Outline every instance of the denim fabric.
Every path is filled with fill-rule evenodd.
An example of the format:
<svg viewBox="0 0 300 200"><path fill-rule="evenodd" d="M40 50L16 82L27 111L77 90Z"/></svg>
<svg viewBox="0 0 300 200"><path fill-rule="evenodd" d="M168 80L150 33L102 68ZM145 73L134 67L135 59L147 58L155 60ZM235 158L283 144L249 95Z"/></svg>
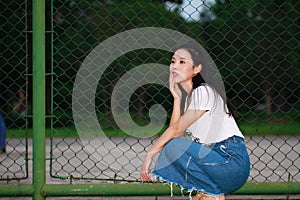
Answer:
<svg viewBox="0 0 300 200"><path fill-rule="evenodd" d="M181 188L191 191L195 190L204 192L213 195L227 194L240 188L246 182L250 172L250 163L249 158L243 138L234 136L218 143L209 145L205 145L183 138L175 138L168 142L162 150L153 173L164 180L181 186Z"/></svg>

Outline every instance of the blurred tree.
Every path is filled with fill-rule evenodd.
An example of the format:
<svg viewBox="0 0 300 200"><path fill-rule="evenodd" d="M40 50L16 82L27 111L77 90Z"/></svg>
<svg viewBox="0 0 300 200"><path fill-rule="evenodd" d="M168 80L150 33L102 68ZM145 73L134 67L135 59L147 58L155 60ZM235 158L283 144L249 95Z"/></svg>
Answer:
<svg viewBox="0 0 300 200"><path fill-rule="evenodd" d="M57 81L55 81L55 94L54 102L59 108L63 108L62 112L66 110L71 110L71 94L75 77L81 63L91 50L101 42L113 35L131 29L143 27L163 27L187 33L192 37L196 35L199 39L200 26L196 29L195 35L190 30L189 24L177 13L169 11L161 1L153 1L145 0L135 1L131 0L125 1L103 1L93 0L83 1L76 0L72 1L54 1L54 12L55 21L54 28L55 35L54 44L54 70L57 77ZM144 50L137 52L130 52L123 57L115 61L101 80L99 86L99 96L98 101L102 112L107 112L110 107L110 98L114 85L121 75L131 68L146 62L160 62L168 64L169 58L165 52L154 52L150 50ZM141 103L135 108L140 111L143 109ZM141 99L147 103L147 93L145 99Z"/></svg>
<svg viewBox="0 0 300 200"><path fill-rule="evenodd" d="M183 2L183 0L156 0L159 1L162 3L168 2L173 3L182 4Z"/></svg>
<svg viewBox="0 0 300 200"><path fill-rule="evenodd" d="M0 56L0 79L2 86L2 102L4 102L0 105L0 109L3 111L3 115L7 120L7 126L11 126L12 122L7 118L7 115L11 114L15 111L13 109L14 105L18 100L18 90L23 89L26 83L26 79L24 75L28 66L27 59L27 55L26 51L28 50L26 32L26 16L29 14L25 12L25 2L21 0L9 1L11 0L2 0L0 3L1 10L0 17L0 47L1 51Z"/></svg>
<svg viewBox="0 0 300 200"><path fill-rule="evenodd" d="M164 3L167 2L179 4L182 4L183 0L148 0L148 1ZM126 3L131 2L129 3L134 3L137 1L123 0L110 0L110 2L121 2Z"/></svg>
<svg viewBox="0 0 300 200"><path fill-rule="evenodd" d="M249 0L250 1L236 0L217 0L211 9L213 16L204 17L211 20L203 21L204 30L204 37L208 48L211 52L224 77L226 77L225 82L230 91L238 94L237 98L233 99L235 105L239 106L243 104L249 106L242 110L245 111L260 102L260 97L264 96L264 100L265 110L267 114L271 114L272 110L276 110L274 105L278 105L277 109L283 111L288 111L292 102L287 102L290 95L291 91L295 90L295 82L300 81L295 79L295 74L296 66L299 65L299 53L299 27L296 22L299 17L299 13L292 4L287 1L281 2L267 0L263 1ZM259 100L256 103L252 100Z"/></svg>

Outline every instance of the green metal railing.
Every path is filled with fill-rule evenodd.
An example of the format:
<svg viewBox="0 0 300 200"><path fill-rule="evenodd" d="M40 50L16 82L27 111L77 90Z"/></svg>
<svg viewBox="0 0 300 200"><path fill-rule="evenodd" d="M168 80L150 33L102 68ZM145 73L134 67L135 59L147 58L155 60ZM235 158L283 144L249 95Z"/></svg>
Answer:
<svg viewBox="0 0 300 200"><path fill-rule="evenodd" d="M5 177L1 176L1 180L7 181L0 184L0 196L31 196L35 199L44 199L51 196L104 196L157 195L169 195L170 191L169 186L159 183L141 183L133 176L131 171L128 171L129 175L122 176L118 174L110 176L110 172L104 172L100 175L91 173L92 170L89 159L79 161L86 169L80 172L76 171L76 162L72 163L71 159L79 159L75 156L83 152L80 141L76 135L72 134L73 130L69 128L70 119L66 113L60 114L52 111L61 111L64 105L59 102L61 98L65 94L63 85L70 85L69 79L73 81L74 77L60 78L60 71L56 71L51 63L50 77L53 75L51 70L53 70L56 77L51 79L50 84L46 82L49 75L47 72L48 61L61 56L71 56L65 51L73 45L69 44L65 40L56 36L53 41L52 31L57 34L61 31L60 26L67 26L59 23L50 28L50 35L47 29L49 27L46 15L47 7L51 6L51 17L69 22L68 16L61 18L58 7L53 11L56 1L34 0L32 2L32 74L29 73L25 75L32 78L32 116L27 106L27 123L32 119L32 145L33 149L32 160L28 156L28 151L24 151L27 157L23 159L27 161L32 161L32 183L22 183L21 179L17 177L18 183L11 182L15 177ZM269 167L273 173L277 168L284 168L285 174L290 172L292 166L295 174L289 174L287 179L279 177L283 174L277 174L274 182L265 182L272 176L258 173L251 176L248 183L233 194L300 194L299 169L299 155L294 156L299 145L299 141L292 144L281 144L276 149L274 155L268 151L268 148L276 146L277 141L267 138L267 145L260 147L263 142L263 137L257 140L253 137L249 136L249 143L255 143L258 145L249 151L253 159L252 166L254 170L259 171ZM285 130L288 130L288 126L297 127L293 129L295 135L299 134L299 111L299 105L286 99L286 101L294 111L291 115L287 114L279 117L280 118L269 116L267 119L288 121ZM262 155L267 155L270 160L279 160L280 154L284 154L280 148L285 148L286 145L291 149L283 157L287 158L291 163L285 168L279 164L279 167L274 167L269 165L268 161L264 161L262 169L256 169L256 163L261 162ZM100 122L107 126L107 132L111 131L118 134L120 130L113 125L109 124L111 115L105 113L98 118ZM49 160L50 166L50 177L58 179L63 183L57 184L46 183L46 161ZM46 142L47 126L51 127L50 134L50 160L46 154ZM47 110L48 99L47 94L47 88L49 85L54 86L53 90L49 90L53 98L50 114ZM256 118L261 119L261 114L250 113L250 118L242 113L244 121L250 121ZM92 16L95 12L81 1L86 11L79 18L87 15ZM53 61L55 66L59 65L72 67L74 63L69 63L73 58L69 60L66 58L65 63L60 63L56 60ZM115 79L121 78L115 74L108 72L107 77L101 84L105 85L110 78ZM239 94L237 101L238 103L242 99L249 107L247 94ZM299 86L292 86L290 97L299 93ZM284 58L291 57L289 61L292 65L297 64L297 60L292 63L293 57L297 53L292 53ZM102 102L98 99L101 109L107 110L107 102ZM289 79L298 80L300 73L296 71ZM55 49L54 52L49 53L48 46L50 40ZM99 88L101 96L109 95L104 92L107 88ZM253 88L242 80L241 82L246 86L249 93ZM79 184L76 180L87 180L92 183ZM128 29L132 24L127 24L122 21L124 29ZM6 158L2 160L0 166L4 164L11 154L8 153ZM173 194L181 194L180 188L176 187ZM120 143L134 146L124 139ZM264 126L261 131L272 132L272 128L264 129ZM290 122L291 117L295 117L296 125ZM71 6L70 10L84 12ZM67 48L59 45L65 41ZM127 181L126 184L119 184L119 181ZM72 139L71 144L66 141L71 137ZM73 145L80 147L75 151ZM300 48L298 44L293 51ZM74 22L73 28L79 25ZM24 130L21 124L18 129ZM64 154L71 152L70 157ZM74 36L74 40L82 36ZM155 56L155 52L147 52ZM115 14L111 7L110 13ZM133 171L139 171L137 166ZM66 184L64 179L66 179L70 182ZM27 141L24 149L28 148ZM63 135L61 132L65 132L65 128L67 133ZM263 176L263 180L256 180ZM50 126L46 123L51 120ZM121 74L125 72L120 71L116 71ZM281 138L281 136L273 136L276 138ZM288 141L285 137L282 141ZM51 39L47 40L49 34ZM99 181L95 184L93 180ZM140 62L133 59L133 62ZM70 108L71 103L67 102ZM112 164L115 164L117 157ZM79 3L74 0L74 4ZM25 8L30 10L30 6ZM115 29L111 35L115 34ZM27 32L31 35L31 30ZM113 139L114 135L109 135ZM258 50L254 47L253 51ZM94 41L103 40L103 38ZM90 40L86 42L91 44ZM120 59L119 64L123 62ZM140 115L135 117L139 119ZM99 171L100 167L95 170ZM241 107L242 110L246 108Z"/></svg>
<svg viewBox="0 0 300 200"><path fill-rule="evenodd" d="M43 199L43 196L40 191L41 191L46 182L46 158L45 160L46 152L45 147L46 142L45 138L46 134L45 101L45 92L46 84L45 86L46 50L46 46L45 15L45 1L33 1L33 64L33 120L33 182L34 188L33 199Z"/></svg>

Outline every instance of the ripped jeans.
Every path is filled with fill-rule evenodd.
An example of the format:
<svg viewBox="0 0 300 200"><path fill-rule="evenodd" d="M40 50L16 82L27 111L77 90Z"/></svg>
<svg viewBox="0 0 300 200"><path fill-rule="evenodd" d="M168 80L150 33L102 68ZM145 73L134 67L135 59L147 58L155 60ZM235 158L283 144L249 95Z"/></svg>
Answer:
<svg viewBox="0 0 300 200"><path fill-rule="evenodd" d="M155 176L160 178L165 181L179 185L182 189L186 189L191 192L191 191L195 190L207 193L213 195L227 194L238 189L246 183L250 172L250 162L245 143L243 138L237 136L233 136L223 141L209 145L205 145L183 138L174 138L167 143L161 152L153 172Z"/></svg>

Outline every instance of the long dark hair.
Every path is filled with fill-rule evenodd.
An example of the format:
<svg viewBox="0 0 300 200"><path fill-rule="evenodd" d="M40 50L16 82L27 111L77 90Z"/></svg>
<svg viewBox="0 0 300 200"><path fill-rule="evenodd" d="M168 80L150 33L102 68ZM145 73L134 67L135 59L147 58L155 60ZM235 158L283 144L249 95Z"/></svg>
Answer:
<svg viewBox="0 0 300 200"><path fill-rule="evenodd" d="M192 58L194 66L192 67L198 67L201 63L202 67L202 70L196 75L192 78L193 84L193 90L202 85L203 86L207 86L207 85L212 88L215 93L215 96L220 95L220 96L223 100L224 104L224 111L230 116L236 117L231 104L229 100L226 95L224 85L222 79L218 70L214 62L204 48L199 44L195 42L191 42L183 45L176 49L183 49L187 50L190 54ZM186 95L190 95L192 94L188 94Z"/></svg>

